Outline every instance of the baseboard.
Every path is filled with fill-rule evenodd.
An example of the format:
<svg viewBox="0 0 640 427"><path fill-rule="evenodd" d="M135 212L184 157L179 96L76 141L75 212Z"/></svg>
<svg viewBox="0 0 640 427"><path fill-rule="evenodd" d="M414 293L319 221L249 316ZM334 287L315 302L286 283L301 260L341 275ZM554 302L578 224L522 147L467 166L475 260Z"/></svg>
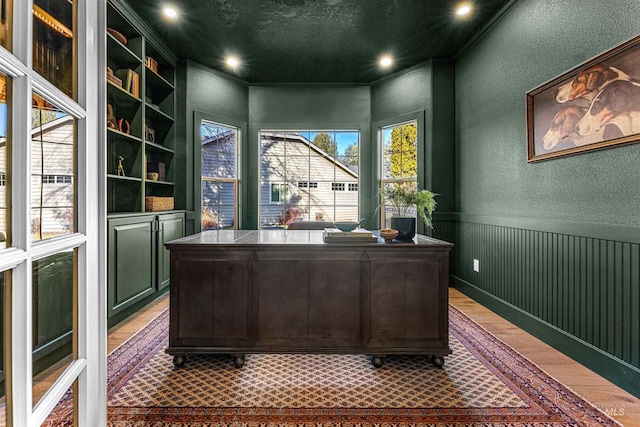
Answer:
<svg viewBox="0 0 640 427"><path fill-rule="evenodd" d="M640 370L565 332L480 289L472 284L452 275L451 280L453 287L522 329L546 343L637 397L640 398Z"/></svg>
<svg viewBox="0 0 640 427"><path fill-rule="evenodd" d="M170 288L168 285L167 287L150 295L121 311L115 314L107 319L107 327L110 328L114 326L122 321L156 299L168 292Z"/></svg>

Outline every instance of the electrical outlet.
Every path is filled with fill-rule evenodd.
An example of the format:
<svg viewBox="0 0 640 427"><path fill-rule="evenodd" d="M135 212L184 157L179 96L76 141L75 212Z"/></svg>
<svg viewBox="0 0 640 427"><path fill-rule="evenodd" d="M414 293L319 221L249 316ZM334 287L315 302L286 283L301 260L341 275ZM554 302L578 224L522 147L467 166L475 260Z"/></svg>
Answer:
<svg viewBox="0 0 640 427"><path fill-rule="evenodd" d="M477 259L473 259L473 268L475 272L479 272L479 260Z"/></svg>

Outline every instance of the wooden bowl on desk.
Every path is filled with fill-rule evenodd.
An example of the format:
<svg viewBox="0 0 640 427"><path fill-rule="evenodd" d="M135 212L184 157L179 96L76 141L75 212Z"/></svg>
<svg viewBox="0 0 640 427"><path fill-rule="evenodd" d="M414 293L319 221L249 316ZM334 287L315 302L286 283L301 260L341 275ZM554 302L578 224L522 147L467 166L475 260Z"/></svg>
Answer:
<svg viewBox="0 0 640 427"><path fill-rule="evenodd" d="M382 237L385 241L385 243L390 243L398 236L399 232L398 230L392 229L380 229L379 232L380 237Z"/></svg>

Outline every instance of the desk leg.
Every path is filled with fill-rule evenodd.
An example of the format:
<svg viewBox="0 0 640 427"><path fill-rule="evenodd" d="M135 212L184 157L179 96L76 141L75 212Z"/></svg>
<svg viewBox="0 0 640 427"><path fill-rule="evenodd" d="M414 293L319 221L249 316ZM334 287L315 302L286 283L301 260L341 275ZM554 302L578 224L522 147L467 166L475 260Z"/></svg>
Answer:
<svg viewBox="0 0 640 427"><path fill-rule="evenodd" d="M241 368L244 366L245 362L245 355L243 354L235 354L231 356L234 358L234 366L237 368Z"/></svg>
<svg viewBox="0 0 640 427"><path fill-rule="evenodd" d="M372 363L375 368L379 368L383 366L384 362L384 356L373 356L372 359Z"/></svg>
<svg viewBox="0 0 640 427"><path fill-rule="evenodd" d="M442 368L444 365L444 357L442 356L435 355L431 355L431 361L435 367L440 368Z"/></svg>
<svg viewBox="0 0 640 427"><path fill-rule="evenodd" d="M174 366L179 368L180 367L184 366L184 365L186 361L186 355L184 354L179 354L174 356L173 361Z"/></svg>

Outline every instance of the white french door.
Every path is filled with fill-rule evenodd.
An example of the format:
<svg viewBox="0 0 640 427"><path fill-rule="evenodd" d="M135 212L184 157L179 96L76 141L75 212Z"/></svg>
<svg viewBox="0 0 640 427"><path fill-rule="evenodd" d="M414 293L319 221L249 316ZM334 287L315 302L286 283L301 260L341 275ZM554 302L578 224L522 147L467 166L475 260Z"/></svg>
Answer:
<svg viewBox="0 0 640 427"><path fill-rule="evenodd" d="M78 427L106 425L106 369L105 178L105 122L105 0L0 0L0 177L0 274L1 320L0 425L34 427L42 425L62 401Z"/></svg>

